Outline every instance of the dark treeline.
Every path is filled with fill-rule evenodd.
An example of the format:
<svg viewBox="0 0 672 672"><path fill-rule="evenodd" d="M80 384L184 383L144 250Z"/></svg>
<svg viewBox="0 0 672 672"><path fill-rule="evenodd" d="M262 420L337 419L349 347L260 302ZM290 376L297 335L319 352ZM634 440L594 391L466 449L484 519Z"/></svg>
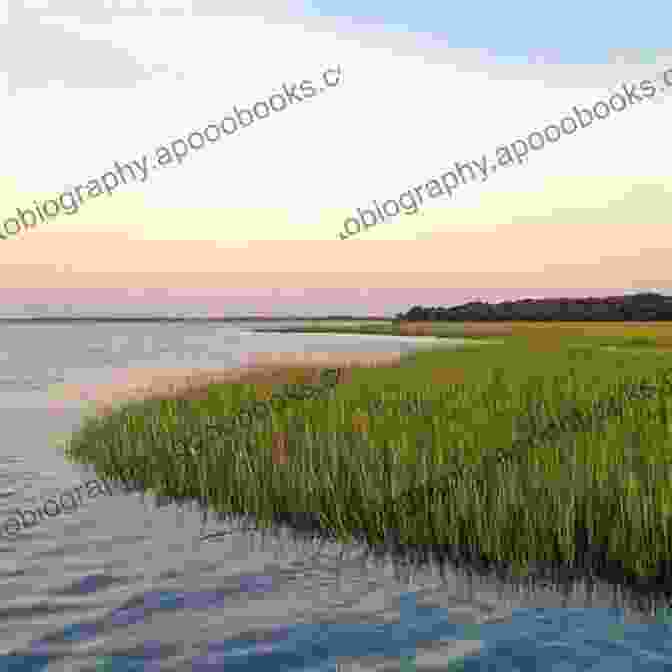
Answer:
<svg viewBox="0 0 672 672"><path fill-rule="evenodd" d="M655 293L642 293L633 295L596 298L592 297L586 298L527 299L516 301L507 301L495 304L477 301L449 308L413 306L406 314L399 313L396 320L413 321L506 321L519 320L542 321L580 321L584 320L607 321L635 321L672 320L672 298Z"/></svg>

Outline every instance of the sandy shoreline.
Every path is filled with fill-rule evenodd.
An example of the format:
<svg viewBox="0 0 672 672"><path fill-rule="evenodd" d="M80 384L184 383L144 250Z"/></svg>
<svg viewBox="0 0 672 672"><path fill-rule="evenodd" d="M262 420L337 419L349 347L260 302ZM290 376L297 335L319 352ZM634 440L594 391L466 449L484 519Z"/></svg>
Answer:
<svg viewBox="0 0 672 672"><path fill-rule="evenodd" d="M402 357L401 352L366 353L356 352L320 352L316 353L259 353L250 356L247 365L228 369L189 369L145 368L119 369L115 374L115 382L84 385L76 384L62 384L52 401L86 401L92 404L97 415L106 414L124 402L155 398L182 396L197 398L202 395L205 387L212 383L232 383L241 382L279 385L285 382L294 382L293 372L318 383L320 370L327 368L338 368L392 366L398 365Z"/></svg>

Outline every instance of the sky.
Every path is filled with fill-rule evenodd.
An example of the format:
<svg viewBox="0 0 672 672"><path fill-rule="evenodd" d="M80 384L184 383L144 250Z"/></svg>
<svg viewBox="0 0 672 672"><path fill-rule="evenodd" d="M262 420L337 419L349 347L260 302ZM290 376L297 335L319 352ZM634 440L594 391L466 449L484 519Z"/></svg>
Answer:
<svg viewBox="0 0 672 672"><path fill-rule="evenodd" d="M670 3L565 2L542 11L538 2L459 3L326 0L170 0L8 0L0 9L0 102L3 112L0 165L0 315L43 314L355 315L390 316L416 305L449 306L470 301L671 291L669 255L672 241L672 172L670 168L670 97L662 76L672 64ZM430 198L428 183L472 160L494 164L499 149L572 115L572 107L589 108L648 78L657 88L653 96L627 105L506 165ZM279 108L199 148L188 148L181 163L169 153L171 144L222 120L273 96ZM405 208L350 236L343 221L371 208L418 188L425 198L414 214ZM68 200L59 213L25 229L11 220L78 187L83 198L76 213ZM135 160L137 177L105 193L101 176ZM283 89L306 79L324 91L291 103ZM323 86L322 73L331 69L330 86ZM149 169L140 180L143 155Z"/></svg>

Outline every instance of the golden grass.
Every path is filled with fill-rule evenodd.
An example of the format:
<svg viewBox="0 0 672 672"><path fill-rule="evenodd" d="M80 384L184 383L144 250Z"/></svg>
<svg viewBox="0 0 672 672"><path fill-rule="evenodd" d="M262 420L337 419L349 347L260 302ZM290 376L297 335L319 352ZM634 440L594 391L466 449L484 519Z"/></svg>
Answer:
<svg viewBox="0 0 672 672"><path fill-rule="evenodd" d="M598 322L565 322L561 321L545 322L510 322L498 323L504 325L510 325L513 335L526 334L532 331L556 331L571 332L588 336L600 336L604 335L613 336L634 337L646 335L654 336L661 333L672 334L672 323L664 322Z"/></svg>
<svg viewBox="0 0 672 672"><path fill-rule="evenodd" d="M100 384L95 386L69 385L60 386L59 396L64 400L87 399L93 402L96 414L100 416L111 414L119 405L132 401L180 398L191 401L206 400L209 386L215 383L242 383L254 385L259 399L269 399L275 386L286 384L318 384L323 368L345 368L341 382L346 382L351 379L351 369L361 367L394 366L401 361L401 353L327 353L301 353L262 354L253 356L248 367L218 370L152 369L136 369L120 370L117 375L117 382Z"/></svg>
<svg viewBox="0 0 672 672"><path fill-rule="evenodd" d="M456 367L437 367L430 372L431 379L431 383L437 385L460 384L464 384L467 378L467 373L464 368Z"/></svg>
<svg viewBox="0 0 672 672"><path fill-rule="evenodd" d="M500 336L507 336L523 338L531 350L539 352L553 352L570 338L602 338L635 339L648 338L655 341L657 349L672 349L672 322L612 322L510 321L508 322L433 322L405 323L400 328L403 333L410 335L444 335L451 334L477 337Z"/></svg>
<svg viewBox="0 0 672 672"><path fill-rule="evenodd" d="M399 352L372 353L338 352L291 353L259 353L252 356L247 367L217 370L191 369L131 369L118 371L118 381L94 386L87 386L67 384L59 387L59 395L63 400L86 399L93 402L97 415L107 415L121 404L132 401L181 397L190 400L206 399L208 387L214 383L245 383L255 385L259 399L269 399L274 386L293 383L318 384L320 370L324 368L345 368L342 383L352 380L352 368L361 367L396 366L402 360ZM655 340L657 351L672 351L672 322L511 322L407 322L399 324L399 333L406 336L461 335L476 337L503 336L523 337L530 351L555 352L567 338L577 337L634 338L646 337ZM438 369L432 373L432 381L438 383L464 383L465 371L456 367ZM633 347L624 342L623 347Z"/></svg>
<svg viewBox="0 0 672 672"><path fill-rule="evenodd" d="M454 332L455 337L460 337L462 334L470 336L505 336L513 334L511 328L507 323L481 322L403 322L399 324L399 334L406 336L433 336L439 334L443 334Z"/></svg>
<svg viewBox="0 0 672 672"><path fill-rule="evenodd" d="M622 336L626 337L651 336L672 337L672 322L631 321L625 322L545 321L504 321L490 322L484 321L454 322L444 321L422 322L403 322L399 324L400 333L404 335L417 336L429 336L454 331L457 337L460 333L472 336L485 336L528 335L532 333L556 331L589 336Z"/></svg>
<svg viewBox="0 0 672 672"><path fill-rule="evenodd" d="M353 430L362 434L366 435L368 432L370 421L369 415L361 412L357 412L352 415L351 419Z"/></svg>

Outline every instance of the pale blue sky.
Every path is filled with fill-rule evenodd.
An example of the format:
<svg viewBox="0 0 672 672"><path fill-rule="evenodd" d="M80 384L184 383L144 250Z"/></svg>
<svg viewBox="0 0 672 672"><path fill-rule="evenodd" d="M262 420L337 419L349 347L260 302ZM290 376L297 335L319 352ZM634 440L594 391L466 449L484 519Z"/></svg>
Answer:
<svg viewBox="0 0 672 672"><path fill-rule="evenodd" d="M670 46L672 3L661 0L642 0L637 2L565 0L561 3L540 2L536 0L482 0L478 2L442 2L438 0L417 0L412 3L396 0L305 0L305 10L309 15L351 17L354 23L378 23L390 29L393 25L419 33L427 33L444 40L448 48L487 48L498 62L528 63L528 55L546 51L551 61L568 64L585 63L610 63L610 52L615 49L641 49L647 52Z"/></svg>

